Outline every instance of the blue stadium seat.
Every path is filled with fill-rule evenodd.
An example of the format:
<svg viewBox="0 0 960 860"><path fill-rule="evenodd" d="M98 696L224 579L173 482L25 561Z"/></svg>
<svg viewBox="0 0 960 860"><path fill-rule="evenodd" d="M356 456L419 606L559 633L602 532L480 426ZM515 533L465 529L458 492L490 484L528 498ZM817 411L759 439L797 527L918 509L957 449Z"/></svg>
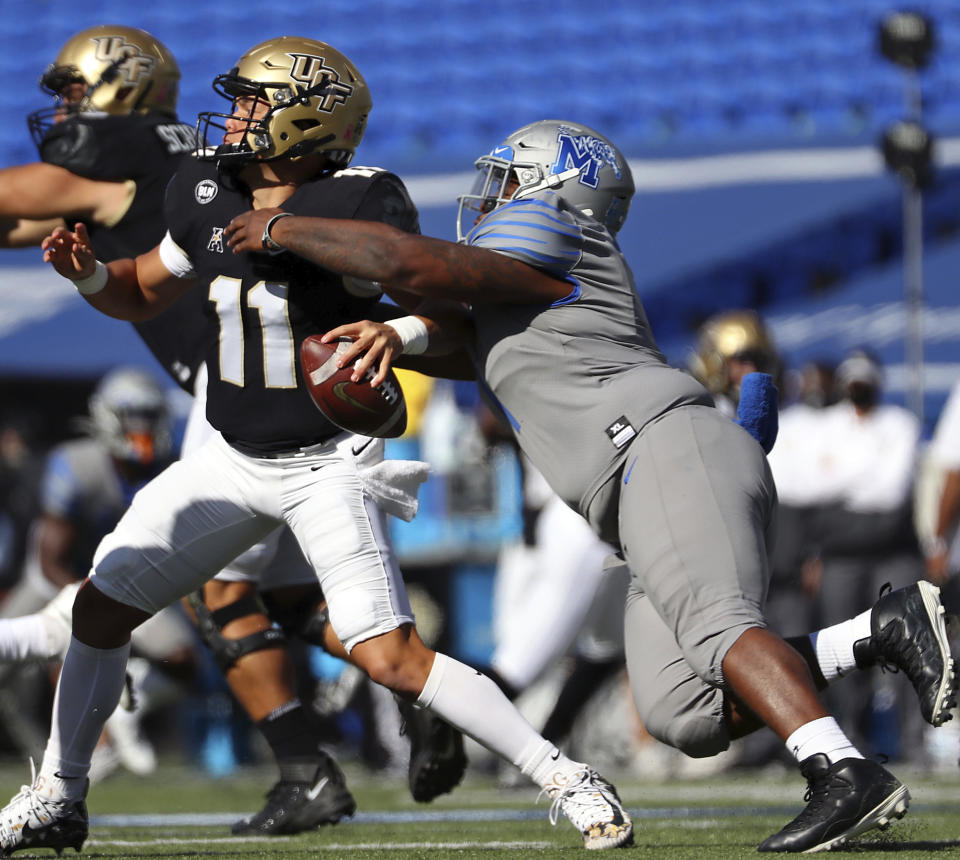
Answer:
<svg viewBox="0 0 960 860"><path fill-rule="evenodd" d="M656 144L670 140L727 144L731 136L816 140L861 130L876 132L903 111L903 74L876 52L877 25L884 12L897 6L892 0L796 0L784 4L761 0L680 0L660 5L621 0L586 5L568 0L488 0L481 9L471 0L426 4L419 0L356 0L350 16L336 16L316 0L307 0L285 12L280 28L331 41L356 61L372 86L376 119L388 129L371 128L367 148L424 153L436 144L447 152L476 138L544 114L573 115L619 138ZM36 78L75 29L112 19L151 29L173 49L184 71L183 102L186 118L211 105L208 82L256 39L244 4L169 2L132 10L124 0L102 0L94 19L78 21L59 14L51 4L6 3L3 16L8 45L31 44L29 58L7 50L0 58L8 93L21 94L13 113L41 105ZM919 0L911 5L932 15L937 25L938 47L934 64L923 75L930 121L945 132L960 130L960 7L955 0ZM0 130L6 158L33 157L25 132L14 122Z"/></svg>

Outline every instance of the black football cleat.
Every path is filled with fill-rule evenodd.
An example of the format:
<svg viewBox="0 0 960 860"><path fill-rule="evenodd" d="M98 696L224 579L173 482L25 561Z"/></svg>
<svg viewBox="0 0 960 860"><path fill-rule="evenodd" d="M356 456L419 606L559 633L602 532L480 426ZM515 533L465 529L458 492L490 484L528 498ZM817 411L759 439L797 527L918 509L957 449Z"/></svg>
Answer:
<svg viewBox="0 0 960 860"><path fill-rule="evenodd" d="M937 727L952 717L951 710L956 704L955 671L945 624L944 608L941 604L939 588L924 580L912 585L895 591L883 591L871 613L871 636L854 644L854 652L858 666L879 665L883 668L901 670L906 674L916 691L924 720Z"/></svg>
<svg viewBox="0 0 960 860"><path fill-rule="evenodd" d="M230 829L233 834L287 835L311 830L326 824L335 824L344 818L352 816L356 809L356 802L347 788L343 774L332 759L327 758L319 764L312 779L308 781L279 780L267 793L265 806L251 817L234 823Z"/></svg>
<svg viewBox="0 0 960 860"><path fill-rule="evenodd" d="M885 829L892 818L902 818L907 812L910 797L908 789L878 763L866 759L846 758L831 765L826 754L816 754L804 760L799 768L808 783L806 808L780 831L764 840L757 849L761 852L813 853L832 849L874 828Z"/></svg>
<svg viewBox="0 0 960 860"><path fill-rule="evenodd" d="M29 786L22 786L20 791L0 813L0 857L9 857L14 851L42 848L53 848L59 856L64 848L71 847L79 853L89 831L87 808L84 799L60 802L43 797L40 792Z"/></svg>
<svg viewBox="0 0 960 860"><path fill-rule="evenodd" d="M408 770L408 783L413 800L422 803L428 803L442 794L451 792L461 781L466 770L467 762L462 733L428 710L419 708L397 696L398 707L404 722L402 731L408 735L410 742L410 758Z"/></svg>

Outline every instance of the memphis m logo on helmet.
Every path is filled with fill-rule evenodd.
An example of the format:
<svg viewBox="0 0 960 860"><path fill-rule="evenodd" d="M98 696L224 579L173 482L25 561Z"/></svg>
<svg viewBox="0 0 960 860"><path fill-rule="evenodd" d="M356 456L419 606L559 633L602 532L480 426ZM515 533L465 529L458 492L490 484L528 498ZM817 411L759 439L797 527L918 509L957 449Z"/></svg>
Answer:
<svg viewBox="0 0 960 860"><path fill-rule="evenodd" d="M557 136L557 155L551 172L558 175L569 169L576 168L580 171L579 182L595 189L599 184L599 171L605 164L611 167L617 179L623 178L617 151L610 143L603 139L589 134L577 134L574 130L561 127Z"/></svg>
<svg viewBox="0 0 960 860"><path fill-rule="evenodd" d="M309 54L288 53L293 62L289 74L292 79L302 83L309 89L322 87L322 98L317 104L317 110L331 112L337 104L344 104L352 94L354 88L341 82L337 70L324 64L324 58Z"/></svg>
<svg viewBox="0 0 960 860"><path fill-rule="evenodd" d="M110 64L122 78L124 84L133 85L150 74L156 61L155 58L145 55L137 45L129 42L121 35L108 35L91 39L95 43L94 56L99 61Z"/></svg>

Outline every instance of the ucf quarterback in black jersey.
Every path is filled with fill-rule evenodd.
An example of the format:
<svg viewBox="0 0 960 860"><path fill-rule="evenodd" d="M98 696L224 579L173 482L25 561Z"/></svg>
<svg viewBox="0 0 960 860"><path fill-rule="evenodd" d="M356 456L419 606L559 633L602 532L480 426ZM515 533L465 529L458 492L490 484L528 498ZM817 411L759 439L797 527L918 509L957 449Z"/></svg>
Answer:
<svg viewBox="0 0 960 860"><path fill-rule="evenodd" d="M375 285L347 281L295 255L263 253L239 256L229 253L221 234L233 217L250 208L250 190L233 171L205 160L191 160L182 167L168 188L166 208L169 237L162 246L172 257L181 250L191 262L195 278L207 287L205 310L207 318L208 418L235 445L256 450L280 450L325 440L342 432L318 411L304 389L297 360L304 337L326 331L335 321L370 315L380 296ZM349 167L325 171L299 186L282 204L285 212L382 222L415 233L418 229L417 212L398 177L377 168Z"/></svg>

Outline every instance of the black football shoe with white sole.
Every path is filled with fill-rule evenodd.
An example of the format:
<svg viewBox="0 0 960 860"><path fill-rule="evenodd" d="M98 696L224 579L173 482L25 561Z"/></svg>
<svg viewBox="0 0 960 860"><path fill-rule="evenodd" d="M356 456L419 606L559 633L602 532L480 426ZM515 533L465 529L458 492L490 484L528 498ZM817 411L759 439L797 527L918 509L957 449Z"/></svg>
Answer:
<svg viewBox="0 0 960 860"><path fill-rule="evenodd" d="M904 672L916 690L924 719L935 727L952 718L951 710L956 704L956 680L939 588L926 581L921 581L910 586L893 591L883 590L871 613L871 636L854 644L854 654L859 667L875 665Z"/></svg>
<svg viewBox="0 0 960 860"><path fill-rule="evenodd" d="M312 778L306 781L280 780L267 793L265 806L251 817L234 823L230 829L233 834L287 835L308 831L327 824L335 824L344 818L352 816L356 809L355 800L347 788L343 774L333 760L326 756L318 765Z"/></svg>
<svg viewBox="0 0 960 860"><path fill-rule="evenodd" d="M907 812L910 797L908 789L878 763L866 759L846 758L831 765L827 755L817 754L804 760L799 768L809 784L805 797L808 803L804 810L780 831L764 840L757 849L761 852L813 853L832 849L874 828L885 829L893 818L902 818Z"/></svg>
<svg viewBox="0 0 960 860"><path fill-rule="evenodd" d="M403 722L402 732L408 736L410 741L410 757L408 771L408 783L413 799L421 803L429 803L439 795L451 792L462 780L468 763L462 733L428 710L415 707L412 703L395 697Z"/></svg>

